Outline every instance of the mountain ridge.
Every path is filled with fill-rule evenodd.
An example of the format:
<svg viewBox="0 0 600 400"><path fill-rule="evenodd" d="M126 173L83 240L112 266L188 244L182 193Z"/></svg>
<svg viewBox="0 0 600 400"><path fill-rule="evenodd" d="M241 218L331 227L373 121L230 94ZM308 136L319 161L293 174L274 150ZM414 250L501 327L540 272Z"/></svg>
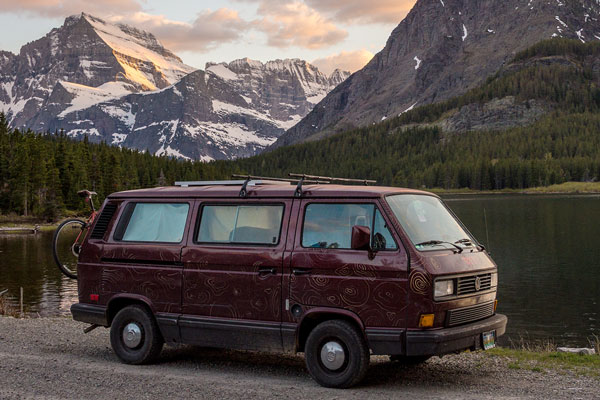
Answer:
<svg viewBox="0 0 600 400"><path fill-rule="evenodd" d="M364 68L356 72L330 93L305 118L279 138L272 148L320 138L349 129L365 126L403 113L417 106L442 101L465 92L498 71L516 53L544 39L555 37L565 37L584 41L600 39L599 4L596 0L506 0L501 2L490 0L418 0L405 19L394 29L385 46Z"/></svg>
<svg viewBox="0 0 600 400"><path fill-rule="evenodd" d="M6 114L11 126L38 131L63 131L73 138L88 136L89 140L150 151L155 154L203 160L223 159L254 155L269 145L310 111L315 104L350 73L337 71L328 78L306 61L296 59L276 60L263 63L246 58L227 63L209 63L205 72L184 64L174 53L162 46L153 34L129 25L111 23L85 13L67 17L61 27L53 29L42 38L24 45L18 54L0 52L0 111Z"/></svg>

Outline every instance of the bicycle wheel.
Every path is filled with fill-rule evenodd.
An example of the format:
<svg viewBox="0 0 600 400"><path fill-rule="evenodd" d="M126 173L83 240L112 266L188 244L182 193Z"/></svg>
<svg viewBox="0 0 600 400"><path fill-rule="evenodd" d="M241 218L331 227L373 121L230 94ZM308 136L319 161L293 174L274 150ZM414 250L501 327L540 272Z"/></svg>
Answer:
<svg viewBox="0 0 600 400"><path fill-rule="evenodd" d="M80 249L87 232L87 225L84 221L77 219L69 219L60 224L54 233L53 242L53 252L54 258L61 272L70 278L77 279L77 265Z"/></svg>

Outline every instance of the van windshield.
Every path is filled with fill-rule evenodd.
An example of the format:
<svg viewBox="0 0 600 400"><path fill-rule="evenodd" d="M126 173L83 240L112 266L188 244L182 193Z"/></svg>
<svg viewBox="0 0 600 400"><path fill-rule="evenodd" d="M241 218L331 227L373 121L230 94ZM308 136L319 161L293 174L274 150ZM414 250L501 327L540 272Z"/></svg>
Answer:
<svg viewBox="0 0 600 400"><path fill-rule="evenodd" d="M386 197L388 203L402 227L418 250L430 250L439 249L439 246L456 247L457 245L466 246L474 245L475 241L465 231L438 198L425 195L395 195Z"/></svg>

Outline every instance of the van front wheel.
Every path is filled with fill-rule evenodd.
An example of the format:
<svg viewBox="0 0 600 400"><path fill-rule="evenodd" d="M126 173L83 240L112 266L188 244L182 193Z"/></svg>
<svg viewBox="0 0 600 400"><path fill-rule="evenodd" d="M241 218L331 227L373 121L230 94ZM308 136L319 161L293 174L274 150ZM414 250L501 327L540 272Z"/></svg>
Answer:
<svg viewBox="0 0 600 400"><path fill-rule="evenodd" d="M119 311L113 320L111 325L110 336L111 345L115 353L124 363L131 364L146 364L155 360L161 352L164 342L163 338L153 317L143 306L136 305L126 307Z"/></svg>
<svg viewBox="0 0 600 400"><path fill-rule="evenodd" d="M307 367L312 377L322 386L336 388L348 388L360 382L365 376L369 363L369 350L363 337L357 329L346 321L332 320L320 324L312 330L306 342L305 349L305 358Z"/></svg>

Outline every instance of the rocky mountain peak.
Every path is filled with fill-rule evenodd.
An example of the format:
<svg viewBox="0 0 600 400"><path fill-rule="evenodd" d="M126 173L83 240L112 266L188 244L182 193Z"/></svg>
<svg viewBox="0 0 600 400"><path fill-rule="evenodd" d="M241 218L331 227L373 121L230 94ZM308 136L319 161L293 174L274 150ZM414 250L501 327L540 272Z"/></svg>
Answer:
<svg viewBox="0 0 600 400"><path fill-rule="evenodd" d="M311 113L279 139L275 146L286 145L331 134L356 126L364 126L399 114L416 106L444 100L460 94L477 85L496 72L518 52L542 40L557 37L571 38L587 42L600 39L599 0L419 0L408 15L392 32L385 46L366 66L339 85Z"/></svg>

